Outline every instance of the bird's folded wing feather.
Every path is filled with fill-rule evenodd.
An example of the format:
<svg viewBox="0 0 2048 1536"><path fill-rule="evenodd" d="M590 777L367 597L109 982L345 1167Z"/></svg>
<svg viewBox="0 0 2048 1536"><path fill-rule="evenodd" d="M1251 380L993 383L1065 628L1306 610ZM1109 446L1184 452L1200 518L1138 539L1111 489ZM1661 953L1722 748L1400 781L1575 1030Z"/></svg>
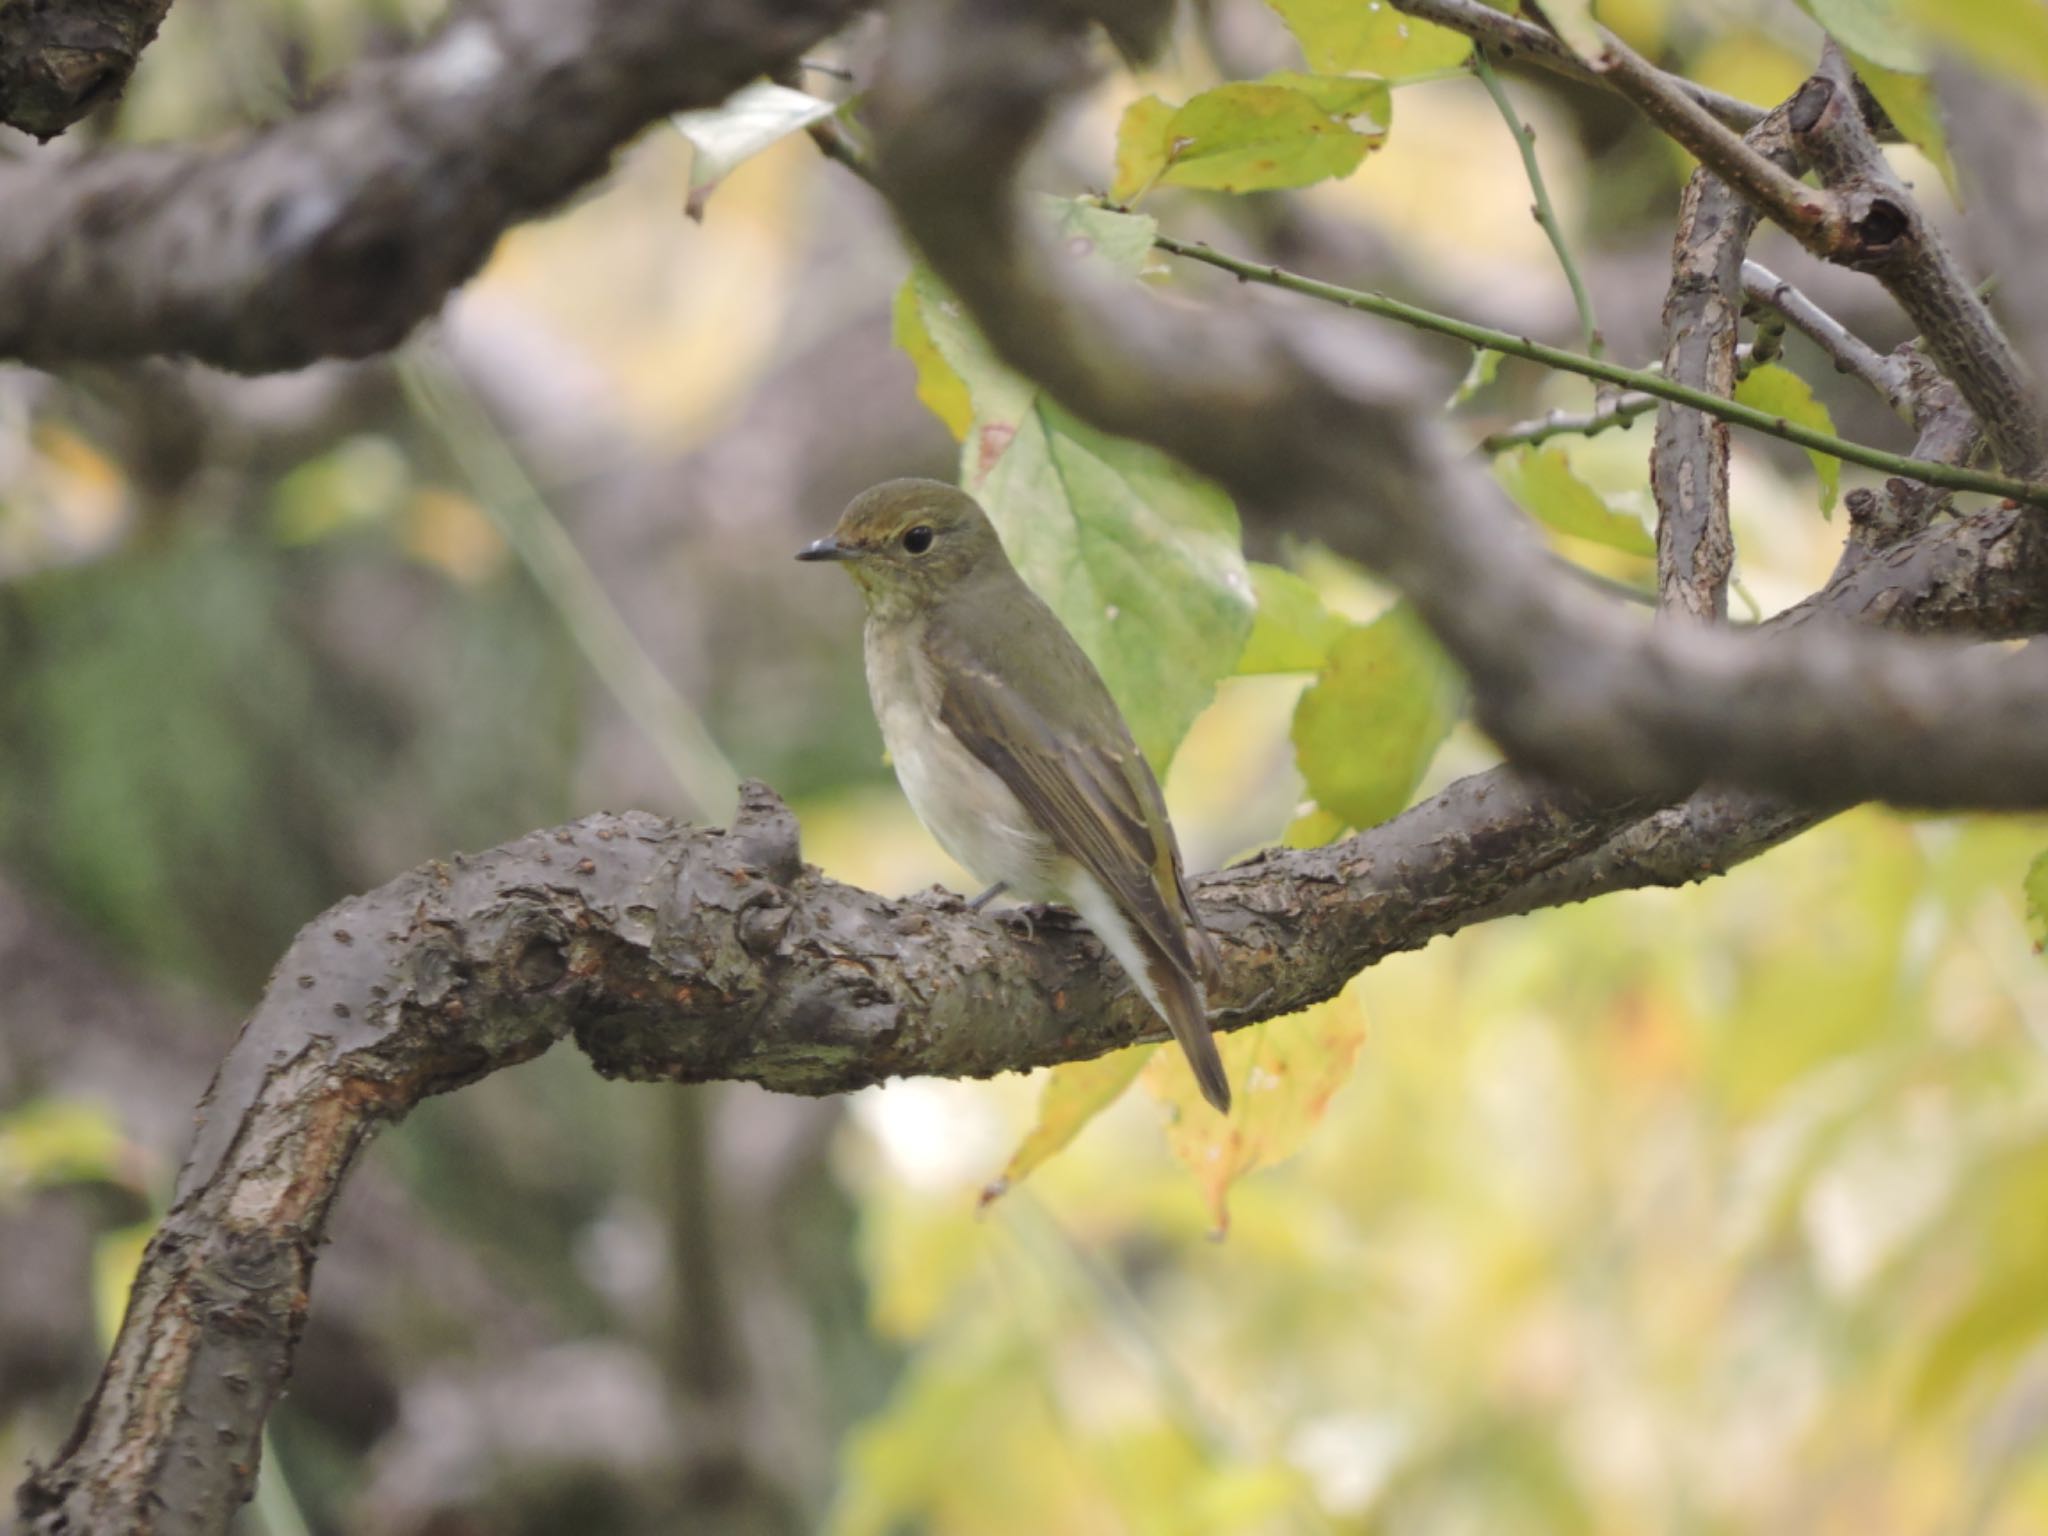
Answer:
<svg viewBox="0 0 2048 1536"><path fill-rule="evenodd" d="M941 721L971 754L997 774L1064 853L1093 875L1145 936L1182 966L1192 967L1186 924L1200 925L1186 902L1170 832L1152 775L1093 670L1057 692L1066 709L1089 709L1095 691L1108 718L1091 720L1086 731L1071 728L1075 722L1054 720L1012 688L999 684L988 669L971 661L947 669L938 701ZM1205 933L1197 941L1209 950Z"/></svg>

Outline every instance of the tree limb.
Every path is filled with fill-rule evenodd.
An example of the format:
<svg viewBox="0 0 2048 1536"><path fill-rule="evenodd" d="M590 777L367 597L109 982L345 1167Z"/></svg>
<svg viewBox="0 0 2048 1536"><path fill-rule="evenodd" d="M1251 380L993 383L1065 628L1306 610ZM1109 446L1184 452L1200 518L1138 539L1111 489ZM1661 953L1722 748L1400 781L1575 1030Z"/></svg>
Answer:
<svg viewBox="0 0 2048 1536"><path fill-rule="evenodd" d="M210 1088L173 1206L149 1247L103 1379L53 1466L34 1471L19 1493L25 1532L213 1536L250 1492L263 1422L283 1385L307 1301L312 1264L336 1193L368 1136L418 1103L573 1038L603 1075L647 1081L742 1079L807 1095L848 1091L899 1074L978 1076L1091 1056L1158 1033L1156 1016L1104 963L1100 944L1063 913L1040 914L1034 940L942 893L893 902L831 881L800 862L794 819L765 788L750 785L732 830L682 828L645 814L599 815L474 856L425 866L327 912L296 938ZM1532 786L1467 781L1389 825L1335 846L1256 859L1200 882L1203 913L1226 955L1226 981L1213 993L1219 1027L1233 1028L1329 997L1371 960L1457 926L1460 907L1592 846L1628 813L1587 816L1572 797Z"/></svg>
<svg viewBox="0 0 2048 1536"><path fill-rule="evenodd" d="M47 141L120 92L168 11L172 0L70 0L59 4L0 4L0 122Z"/></svg>
<svg viewBox="0 0 2048 1536"><path fill-rule="evenodd" d="M1793 108L1792 126L1824 181L1842 203L1846 215L1840 243L1816 253L1878 278L1916 326L1931 357L1958 387L1982 423L1993 452L2007 471L2030 478L2048 464L2048 420L2036 382L1958 260L1884 156L1864 116L1853 75L1839 46L1828 42L1818 71L1802 88Z"/></svg>
<svg viewBox="0 0 2048 1536"><path fill-rule="evenodd" d="M1693 171L1682 196L1663 316L1665 378L1720 396L1732 396L1737 378L1736 356L1742 301L1741 267L1759 216L1756 206L1704 165ZM1723 621L1734 553L1728 506L1729 441L1727 424L1696 410L1666 402L1658 411L1650 458L1651 487L1657 511L1657 557L1660 600L1665 610L1703 621ZM1788 175L1799 169L1782 106L1749 130L1742 139L1747 148Z"/></svg>
<svg viewBox="0 0 2048 1536"><path fill-rule="evenodd" d="M1643 630L1633 616L1548 567L1533 532L1486 475L1415 412L1408 380L1368 374L1359 360L1285 314L1226 309L1194 319L1054 266L1030 238L1008 193L1018 160L1035 138L1054 94L1077 79L1085 61L1068 23L984 0L937 11L911 9L877 97L879 179L909 231L1001 356L1097 427L1153 444L1219 481L1245 504L1275 508L1307 525L1350 530L1349 550L1399 585L1472 679L1479 718L1519 763L1601 793L1671 800L1712 779L1822 804L1870 797L1917 805L2005 807L2048 802L2048 656L1979 651L1826 625L1766 638L1682 625Z"/></svg>
<svg viewBox="0 0 2048 1536"><path fill-rule="evenodd" d="M336 94L304 115L212 150L126 148L67 163L0 163L0 355L45 364L180 353L244 373L297 367L322 357L366 355L391 348L480 267L505 229L554 206L605 172L614 151L649 123L675 110L714 105L750 78L789 62L863 8L864 0L702 0L487 0L465 6L414 52L387 65L361 67Z"/></svg>

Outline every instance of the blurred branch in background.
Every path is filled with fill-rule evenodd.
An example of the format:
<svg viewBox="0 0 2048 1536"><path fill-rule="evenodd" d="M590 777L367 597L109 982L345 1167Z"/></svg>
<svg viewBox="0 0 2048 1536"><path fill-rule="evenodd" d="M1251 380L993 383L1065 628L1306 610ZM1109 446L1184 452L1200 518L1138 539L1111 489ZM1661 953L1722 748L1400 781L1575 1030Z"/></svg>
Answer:
<svg viewBox="0 0 2048 1536"><path fill-rule="evenodd" d="M793 60L862 9L857 0L794 0L785 6L637 4L629 0L498 0L465 6L413 53L386 66L362 69L323 103L272 129L219 149L120 148L80 161L30 158L0 165L0 195L11 215L0 227L0 354L54 364L175 352L246 372L291 368L323 357L367 355L393 347L479 267L508 226L548 210L604 172L615 149L665 113L717 103L753 77Z"/></svg>
<svg viewBox="0 0 2048 1536"><path fill-rule="evenodd" d="M723 819L737 801L738 777L698 717L631 632L500 433L442 352L424 343L397 364L408 399L441 436L473 482L495 524L549 600L595 672L656 747L683 794L692 818Z"/></svg>

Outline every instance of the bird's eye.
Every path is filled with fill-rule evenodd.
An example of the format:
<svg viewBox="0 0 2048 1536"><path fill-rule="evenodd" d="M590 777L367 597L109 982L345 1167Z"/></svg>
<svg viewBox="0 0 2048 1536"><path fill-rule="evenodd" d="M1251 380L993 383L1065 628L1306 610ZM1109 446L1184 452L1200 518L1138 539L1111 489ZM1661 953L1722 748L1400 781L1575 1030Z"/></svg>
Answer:
<svg viewBox="0 0 2048 1536"><path fill-rule="evenodd" d="M905 531L901 538L902 547L912 555L921 555L930 548L934 538L934 530L926 525L916 525Z"/></svg>

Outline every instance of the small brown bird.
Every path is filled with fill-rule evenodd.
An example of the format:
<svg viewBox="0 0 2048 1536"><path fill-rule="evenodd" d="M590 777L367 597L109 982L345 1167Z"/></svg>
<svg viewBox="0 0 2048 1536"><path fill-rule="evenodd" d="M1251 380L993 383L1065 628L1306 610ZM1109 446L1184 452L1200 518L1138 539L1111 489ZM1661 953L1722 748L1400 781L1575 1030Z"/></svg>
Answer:
<svg viewBox="0 0 2048 1536"><path fill-rule="evenodd" d="M843 561L866 599L864 649L871 698L901 786L919 818L949 854L978 877L1029 901L1061 901L1078 911L1174 1033L1208 1102L1227 1113L1231 1092L1208 1024L1203 977L1217 974L1217 952L1187 896L1180 855L1155 777L1098 672L1060 622L1017 574L984 511L966 493L940 482L902 478L870 489L847 506L831 535L804 548L798 559Z"/></svg>

